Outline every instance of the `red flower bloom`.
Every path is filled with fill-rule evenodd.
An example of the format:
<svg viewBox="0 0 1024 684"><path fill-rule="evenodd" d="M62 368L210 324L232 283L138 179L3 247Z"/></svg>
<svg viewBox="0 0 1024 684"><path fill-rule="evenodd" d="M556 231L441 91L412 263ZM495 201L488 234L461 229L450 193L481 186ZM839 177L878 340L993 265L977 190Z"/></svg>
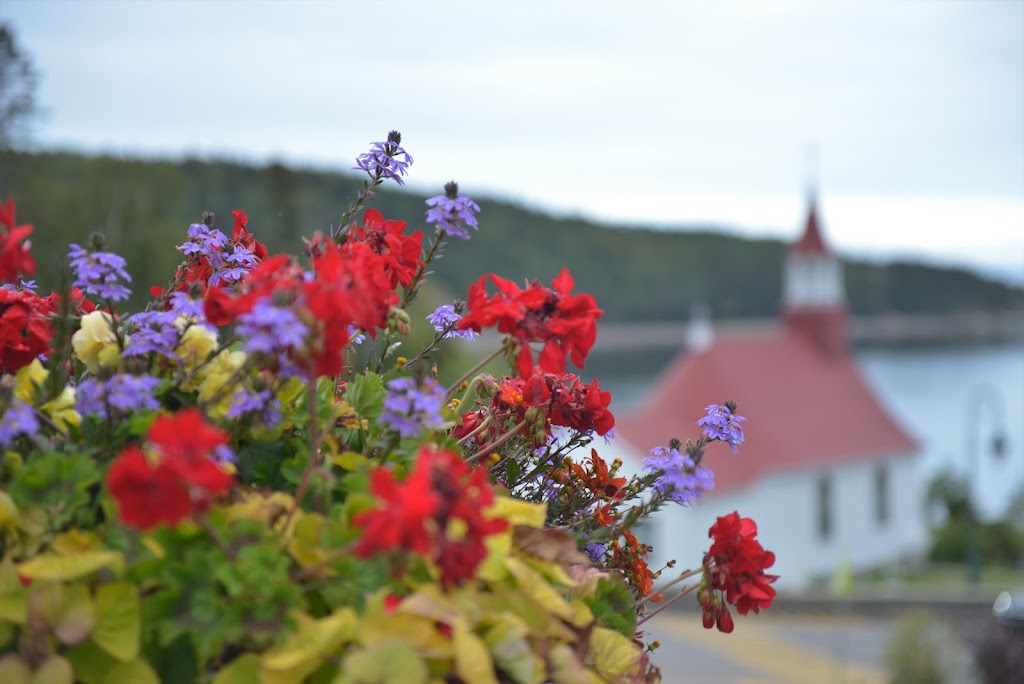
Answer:
<svg viewBox="0 0 1024 684"><path fill-rule="evenodd" d="M146 530L160 523L175 524L193 513L205 511L212 499L230 488L234 478L214 460L215 450L227 444L228 434L207 424L197 409L185 409L172 416L159 416L146 435L157 461L151 465L138 446L129 446L112 464L107 475L107 487L118 506L120 518L125 525Z"/></svg>
<svg viewBox="0 0 1024 684"><path fill-rule="evenodd" d="M192 502L184 482L162 462L155 466L148 463L139 446L130 446L112 463L107 474L107 487L112 497L117 501L119 517L125 525L141 530L147 530L161 523L175 524L186 518L192 510Z"/></svg>
<svg viewBox="0 0 1024 684"><path fill-rule="evenodd" d="M390 280L391 290L400 284L407 288L411 286L416 273L421 266L423 233L417 230L407 237L403 232L407 224L403 221L385 220L380 212L375 209L368 209L363 216L364 225L355 227L349 234L349 242L358 241L364 243L382 257L381 263Z"/></svg>
<svg viewBox="0 0 1024 684"><path fill-rule="evenodd" d="M624 494L621 489L627 484L627 477L612 477L612 473L607 464L598 454L596 449L592 449L588 460L591 466L589 470L577 463L572 463L572 469L581 483L599 497L620 501Z"/></svg>
<svg viewBox="0 0 1024 684"><path fill-rule="evenodd" d="M268 250L263 244L256 240L253 236L247 229L247 213L239 209L232 211L234 219L234 224L232 235L234 244L248 249L261 262L268 258Z"/></svg>
<svg viewBox="0 0 1024 684"><path fill-rule="evenodd" d="M724 593L725 602L735 606L740 614L744 615L751 611L757 613L761 608L769 608L777 592L771 585L779 576L765 574L764 570L772 566L775 560L775 554L765 550L755 538L757 533L756 523L752 519L740 517L736 511L726 516L719 517L709 531L709 536L715 540L704 558L705 571L713 588Z"/></svg>
<svg viewBox="0 0 1024 684"><path fill-rule="evenodd" d="M485 519L482 512L495 500L485 469L472 469L454 452L425 445L419 453L413 471L403 484L396 483L390 470L379 468L371 474L371 489L383 504L381 508L363 512L354 517L353 523L365 529L354 550L359 556L367 557L379 551L405 550L429 557L440 571L442 586L449 587L475 576L475 571L487 554L484 537L507 529L507 521Z"/></svg>
<svg viewBox="0 0 1024 684"><path fill-rule="evenodd" d="M420 469L415 470L406 481L400 484L395 481L392 471L386 468L377 468L371 473L370 490L380 501L383 507L357 514L352 521L354 525L364 528L363 533L355 547L355 553L364 558L380 551L406 550L423 555L429 555L431 548L431 535L425 524L433 515L440 501L432 489L428 473Z"/></svg>
<svg viewBox="0 0 1024 684"><path fill-rule="evenodd" d="M29 290L18 291L0 288L0 372L14 372L31 362L34 358L48 350L53 331L49 317L54 311L55 298L44 299Z"/></svg>
<svg viewBox="0 0 1024 684"><path fill-rule="evenodd" d="M632 587L636 596L642 598L650 595L653 589L654 576L646 561L646 557L651 547L641 544L631 531L626 530L623 534L623 540L615 539L611 542L612 558L609 565L619 569L623 572L626 580ZM652 600L660 600L660 596L656 596Z"/></svg>
<svg viewBox="0 0 1024 684"><path fill-rule="evenodd" d="M0 231L0 282L16 282L19 274L32 275L35 271L35 262L29 251L30 245L27 239L34 229L31 225L17 226L15 218L15 205L12 197L8 197L5 205L0 205L0 224L4 229Z"/></svg>
<svg viewBox="0 0 1024 684"><path fill-rule="evenodd" d="M596 321L604 312L596 306L594 298L587 294L571 294L574 282L568 270L564 268L552 283L554 289L543 286L535 281L522 290L512 282L490 273L490 278L499 291L492 296L486 292L486 276L482 276L476 284L470 286L468 296L468 313L458 323L459 330L473 329L478 332L495 324L499 332L515 336L522 342L517 364L520 376L525 378L531 375L534 365L530 342L545 342L538 365L545 371L564 374L566 367L566 357L570 358L577 367L582 367L586 356L596 340Z"/></svg>

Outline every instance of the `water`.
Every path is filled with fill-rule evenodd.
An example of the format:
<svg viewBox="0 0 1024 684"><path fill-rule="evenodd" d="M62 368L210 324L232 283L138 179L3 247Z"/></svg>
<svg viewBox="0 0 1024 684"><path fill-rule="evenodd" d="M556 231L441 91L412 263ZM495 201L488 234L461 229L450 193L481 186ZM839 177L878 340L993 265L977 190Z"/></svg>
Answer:
<svg viewBox="0 0 1024 684"><path fill-rule="evenodd" d="M921 444L920 473L923 483L946 466L972 477L974 497L984 517L991 519L1001 517L1014 494L1024 487L1024 345L1007 346L948 347L936 348L883 348L859 349L855 353L865 376L884 405ZM646 353L641 357L597 356L588 361L587 372L599 376L602 388L613 391L613 410L623 412L637 405L660 371L671 361L673 353ZM1005 434L1005 448L1002 457L992 455L992 438L998 433Z"/></svg>

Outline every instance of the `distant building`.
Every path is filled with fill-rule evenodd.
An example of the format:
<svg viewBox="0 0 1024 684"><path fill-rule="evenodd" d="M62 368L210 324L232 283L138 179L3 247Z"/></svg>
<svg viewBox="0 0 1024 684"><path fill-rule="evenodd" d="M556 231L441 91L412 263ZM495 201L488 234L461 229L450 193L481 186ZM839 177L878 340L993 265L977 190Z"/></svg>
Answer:
<svg viewBox="0 0 1024 684"><path fill-rule="evenodd" d="M715 472L716 488L692 509L671 504L658 514L646 537L660 562L674 557L682 563L697 562L708 544L707 530L717 517L736 510L757 521L764 546L776 552L780 588L798 589L848 563L860 571L921 553L924 545L920 483L917 469L918 445L879 402L860 373L847 340L847 310L839 260L824 242L815 201L811 199L804 233L788 250L785 263L781 324L777 329L715 335L705 316L696 316L689 344L654 383L643 402L630 414L617 417L615 452L634 465L653 447L700 434L696 422L707 404L735 400L745 421L746 441L735 456L725 444L711 444L703 462Z"/></svg>

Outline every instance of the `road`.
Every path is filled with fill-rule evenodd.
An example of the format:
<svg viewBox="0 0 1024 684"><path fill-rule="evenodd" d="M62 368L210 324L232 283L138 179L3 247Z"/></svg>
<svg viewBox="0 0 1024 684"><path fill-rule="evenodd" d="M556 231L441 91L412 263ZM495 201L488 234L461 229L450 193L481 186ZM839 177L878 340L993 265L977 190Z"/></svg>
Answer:
<svg viewBox="0 0 1024 684"><path fill-rule="evenodd" d="M888 681L882 664L885 647L894 622L886 618L870 618L854 615L798 614L735 616L736 630L728 635L703 628L699 613L687 611L665 611L651 620L648 632L662 644L653 654L653 661L662 671L664 684L884 684Z"/></svg>

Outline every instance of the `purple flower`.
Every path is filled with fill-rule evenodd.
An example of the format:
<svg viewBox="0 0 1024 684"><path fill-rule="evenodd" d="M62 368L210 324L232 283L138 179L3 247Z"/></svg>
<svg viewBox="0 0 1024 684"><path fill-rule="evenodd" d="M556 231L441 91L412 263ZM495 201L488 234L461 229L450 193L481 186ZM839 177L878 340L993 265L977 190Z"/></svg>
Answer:
<svg viewBox="0 0 1024 684"><path fill-rule="evenodd" d="M593 561L600 562L605 556L607 549L607 545L598 543L588 543L585 548L586 551Z"/></svg>
<svg viewBox="0 0 1024 684"><path fill-rule="evenodd" d="M178 316L183 316L199 323L205 323L206 321L203 301L191 298L185 291L175 291L169 297L168 301L171 311L174 311Z"/></svg>
<svg viewBox="0 0 1024 684"><path fill-rule="evenodd" d="M221 254L229 242L228 238L220 231L201 223L191 224L187 232L189 239L177 249L187 256L206 257L211 266L217 269L222 259Z"/></svg>
<svg viewBox="0 0 1024 684"><path fill-rule="evenodd" d="M255 393L239 390L232 399L232 404L227 413L227 418L236 419L251 414L255 422L271 429L281 421L280 403L270 390L263 390Z"/></svg>
<svg viewBox="0 0 1024 684"><path fill-rule="evenodd" d="M218 285L232 283L242 279L257 263L257 258L249 249L241 245L235 245L231 253L219 255L217 269L208 281L210 285ZM208 258L209 263L213 264L213 260Z"/></svg>
<svg viewBox="0 0 1024 684"><path fill-rule="evenodd" d="M441 412L445 397L445 391L435 380L427 379L422 387L418 387L412 377L399 377L387 383L388 393L383 405L384 411L380 419L402 437L414 437L422 432L423 428L440 429L444 423Z"/></svg>
<svg viewBox="0 0 1024 684"><path fill-rule="evenodd" d="M242 348L247 352L282 357L288 350L303 347L310 330L291 309L276 307L267 299L262 299L255 304L250 312L238 316L237 334L243 339Z"/></svg>
<svg viewBox="0 0 1024 684"><path fill-rule="evenodd" d="M649 456L643 459L642 469L649 472L660 472L661 476L654 482L655 489L661 494L667 494L669 499L682 505L699 501L702 491L714 489L713 473L704 466L696 464L690 456L677 450L664 447L657 447L652 449Z"/></svg>
<svg viewBox="0 0 1024 684"><path fill-rule="evenodd" d="M443 332L442 339L457 337L463 339L472 340L479 334L471 329L461 331L456 329L456 325L462 316L456 313L454 305L441 305L432 313L426 317L436 331Z"/></svg>
<svg viewBox="0 0 1024 684"><path fill-rule="evenodd" d="M353 348L356 346L360 345L366 340L366 336L353 325L349 325L347 330L350 337L349 348Z"/></svg>
<svg viewBox="0 0 1024 684"><path fill-rule="evenodd" d="M11 397L10 403L0 416L0 447L8 447L20 436L27 436L35 434L39 428L39 423L33 407L15 397Z"/></svg>
<svg viewBox="0 0 1024 684"><path fill-rule="evenodd" d="M126 262L124 258L114 253L101 251L90 252L78 244L71 244L68 256L74 275L73 285L81 289L84 293L93 295L109 301L122 301L129 298L131 291L124 283L129 283L133 280L126 270Z"/></svg>
<svg viewBox="0 0 1024 684"><path fill-rule="evenodd" d="M82 415L96 415L105 420L143 410L159 410L160 402L153 396L161 382L159 378L145 375L139 376L124 374L117 374L106 380L100 380L96 378L89 378L81 382L76 389L76 407Z"/></svg>
<svg viewBox="0 0 1024 684"><path fill-rule="evenodd" d="M390 131L386 142L372 142L370 152L359 155L356 160L356 166L352 169L365 171L375 182L389 179L393 180L401 186L405 186L401 176L406 175L409 167L413 164L413 159L400 145L402 136L396 131ZM399 155L405 159L398 159Z"/></svg>
<svg viewBox="0 0 1024 684"><path fill-rule="evenodd" d="M458 192L458 185L453 181L445 185L445 194L439 195L426 200L426 204L430 207L426 213L426 220L428 224L435 224L437 228L447 235L464 239L469 239L469 234L462 224L478 229L476 214L480 212L480 208L474 201Z"/></svg>
<svg viewBox="0 0 1024 684"><path fill-rule="evenodd" d="M706 407L707 416L697 421L698 426L703 427L703 435L712 440L718 440L726 442L731 448L733 453L737 453L737 448L745 439L743 429L738 425L747 418L735 414L735 405L730 405L727 401L727 405L710 405Z"/></svg>
<svg viewBox="0 0 1024 684"><path fill-rule="evenodd" d="M139 356L154 353L169 359L174 359L174 352L179 343L181 332L175 325L178 315L175 311L147 311L131 315L124 320L131 330L129 342L123 352L124 356Z"/></svg>

